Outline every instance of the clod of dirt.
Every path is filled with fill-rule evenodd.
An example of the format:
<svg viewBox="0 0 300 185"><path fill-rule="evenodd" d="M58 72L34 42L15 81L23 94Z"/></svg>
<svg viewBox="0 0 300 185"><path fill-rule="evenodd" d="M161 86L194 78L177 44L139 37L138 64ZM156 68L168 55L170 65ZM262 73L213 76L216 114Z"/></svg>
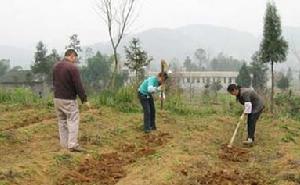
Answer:
<svg viewBox="0 0 300 185"><path fill-rule="evenodd" d="M264 185L267 183L266 182L263 177L258 174L260 173L244 173L237 170L230 171L228 170L222 170L218 171L209 171L204 175L196 178L196 184L223 185Z"/></svg>
<svg viewBox="0 0 300 185"><path fill-rule="evenodd" d="M144 143L148 146L161 146L168 142L169 139L172 138L169 133L161 133L157 134L148 134L143 136L142 139L146 142Z"/></svg>
<svg viewBox="0 0 300 185"><path fill-rule="evenodd" d="M119 150L126 153L135 152L136 150L136 146L132 144L122 144L121 146L120 144Z"/></svg>
<svg viewBox="0 0 300 185"><path fill-rule="evenodd" d="M222 145L221 149L219 153L219 157L224 160L235 162L245 162L249 161L249 150L241 148L235 147L234 146L231 148L227 147L227 145Z"/></svg>
<svg viewBox="0 0 300 185"><path fill-rule="evenodd" d="M132 162L132 158L122 156L117 153L109 153L102 155L100 160L90 159L85 159L85 161L79 165L77 169L64 175L64 177L57 183L60 185L69 184L71 183L76 184L80 184L89 183L93 182L93 184L113 185L117 183L120 179L126 176L126 173L123 167L128 164Z"/></svg>
<svg viewBox="0 0 300 185"><path fill-rule="evenodd" d="M143 148L139 150L135 153L136 157L141 157L145 156L152 155L156 152L155 149L147 147L146 147L144 148Z"/></svg>

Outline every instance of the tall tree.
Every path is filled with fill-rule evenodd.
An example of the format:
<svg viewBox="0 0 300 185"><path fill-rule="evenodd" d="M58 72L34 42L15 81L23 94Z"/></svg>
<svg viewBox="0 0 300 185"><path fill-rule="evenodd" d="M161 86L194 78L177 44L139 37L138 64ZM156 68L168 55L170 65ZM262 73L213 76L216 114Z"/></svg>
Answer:
<svg viewBox="0 0 300 185"><path fill-rule="evenodd" d="M265 18L264 23L264 28L263 39L260 46L260 54L261 58L264 63L270 63L271 67L271 79L272 83L271 92L271 111L273 114L273 106L274 86L274 63L280 63L285 61L286 59L287 54L288 50L288 44L285 40L282 35L281 22L281 20L277 12L277 9L274 3L275 2L268 2L267 5Z"/></svg>
<svg viewBox="0 0 300 185"><path fill-rule="evenodd" d="M59 61L60 59L61 61L61 58L56 49L52 49L51 53L46 57L48 66L47 77L47 82L50 82L52 80L53 70L52 70L55 63Z"/></svg>
<svg viewBox="0 0 300 185"><path fill-rule="evenodd" d="M187 56L183 64L183 67L188 71L196 71L197 69L197 65L196 64L192 62L191 58L188 56Z"/></svg>
<svg viewBox="0 0 300 185"><path fill-rule="evenodd" d="M205 69L204 65L207 61L208 59L207 54L205 50L201 48L199 48L199 50L198 48L194 54L195 57L198 61L198 66L199 70L203 71Z"/></svg>
<svg viewBox="0 0 300 185"><path fill-rule="evenodd" d="M60 58L60 57L56 50L57 49L53 49L49 55L47 55L47 49L45 45L41 40L40 42L38 42L36 49L34 61L34 65L32 66L31 67L33 73L42 75L44 80L48 83L50 83L52 78L52 70L54 63L61 59Z"/></svg>
<svg viewBox="0 0 300 185"><path fill-rule="evenodd" d="M247 63L244 63L241 68L237 77L237 84L238 84L242 87L250 87L251 83L251 79L249 70L247 65L245 64Z"/></svg>
<svg viewBox="0 0 300 185"><path fill-rule="evenodd" d="M287 77L290 83L292 82L293 78L293 73L291 68L289 66L287 73Z"/></svg>
<svg viewBox="0 0 300 185"><path fill-rule="evenodd" d="M70 36L70 41L69 45L66 46L65 49L73 49L77 52L81 52L82 50L80 43L80 41L78 37L78 34L74 34Z"/></svg>
<svg viewBox="0 0 300 185"><path fill-rule="evenodd" d="M119 63L118 52L118 48L125 34L132 25L137 15L135 11L137 4L138 0L96 0L98 12L101 17L105 22L106 23L114 56L114 70L111 81L111 87L114 88L115 83L115 79L117 75L118 71Z"/></svg>
<svg viewBox="0 0 300 185"><path fill-rule="evenodd" d="M9 63L8 65L7 60L0 60L0 77L6 74L9 69Z"/></svg>
<svg viewBox="0 0 300 185"><path fill-rule="evenodd" d="M97 52L96 55L88 59L88 62L86 67L85 65L82 69L82 75L83 81L85 81L91 87L95 89L99 89L104 88L109 80L111 73L111 62L107 56L103 56L100 52Z"/></svg>
<svg viewBox="0 0 300 185"><path fill-rule="evenodd" d="M45 45L42 41L39 41L36 47L36 51L34 57L34 65L30 68L32 68L33 73L48 74L49 70L49 65L47 63L47 49Z"/></svg>
<svg viewBox="0 0 300 185"><path fill-rule="evenodd" d="M244 62L245 61L240 61L230 56L231 57L226 56L222 53L219 53L217 57L213 58L210 62L210 68L211 70L222 71L239 71L241 67Z"/></svg>
<svg viewBox="0 0 300 185"><path fill-rule="evenodd" d="M147 52L142 49L141 44L139 39L135 38L133 38L129 45L129 47L125 47L126 61L125 65L129 67L129 69L135 71L137 80L144 78L144 67L148 66L153 59L153 58L148 56Z"/></svg>
<svg viewBox="0 0 300 185"><path fill-rule="evenodd" d="M282 75L280 79L277 83L277 87L281 89L281 90L285 90L289 88L290 85L288 77L284 75Z"/></svg>
<svg viewBox="0 0 300 185"><path fill-rule="evenodd" d="M253 75L252 83L252 87L258 92L261 93L265 90L267 81L268 81L267 72L268 68L261 60L258 52L256 52L252 57L252 61L250 65L250 70Z"/></svg>

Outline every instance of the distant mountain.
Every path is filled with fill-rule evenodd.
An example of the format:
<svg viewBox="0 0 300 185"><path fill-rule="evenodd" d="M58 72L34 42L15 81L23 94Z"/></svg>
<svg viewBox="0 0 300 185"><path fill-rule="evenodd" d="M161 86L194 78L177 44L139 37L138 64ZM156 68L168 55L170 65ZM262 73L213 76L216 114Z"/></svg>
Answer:
<svg viewBox="0 0 300 185"><path fill-rule="evenodd" d="M153 65L157 65L159 60L163 58L169 60L169 61L175 58L182 62L188 56L193 58L195 50L199 48L202 48L208 51L210 58L215 56L221 52L229 56L233 56L235 58L250 61L252 54L259 49L260 38L250 33L222 27L209 25L190 25L173 29L157 28L144 31L133 35L129 35L124 39L119 48L120 55L124 55L124 46L128 44L132 37L136 37L140 39L144 48L155 60ZM288 62L277 66L276 68L280 70L281 68L286 69L287 66L290 66L297 70L300 63L296 58L293 51L297 51L300 56L300 27L284 27L283 32L285 37L289 42L290 49L289 53ZM34 51L10 46L0 46L0 59L5 58L10 59L13 66L20 65L29 68L33 59L33 55ZM101 42L86 47L91 47L95 51L99 51L105 54L111 54L112 52L111 47L109 42Z"/></svg>
<svg viewBox="0 0 300 185"><path fill-rule="evenodd" d="M11 66L21 66L24 68L29 69L31 64L31 62L33 59L33 51L15 47L11 46L8 46L0 45L0 59L10 59L11 62L10 63Z"/></svg>
<svg viewBox="0 0 300 185"><path fill-rule="evenodd" d="M157 28L148 30L135 35L130 35L120 44L119 52L123 54L124 46L128 44L132 37L137 37L140 39L145 50L157 60L162 58L170 60L171 59L176 58L182 61L188 56L193 57L195 50L199 48L203 48L207 50L210 56L213 56L221 52L236 58L245 59L250 59L251 55L258 49L259 40L255 36L249 33L234 30L227 28L208 25L191 25L174 29ZM91 46L94 50L98 50L105 53L111 53L110 43L98 43Z"/></svg>

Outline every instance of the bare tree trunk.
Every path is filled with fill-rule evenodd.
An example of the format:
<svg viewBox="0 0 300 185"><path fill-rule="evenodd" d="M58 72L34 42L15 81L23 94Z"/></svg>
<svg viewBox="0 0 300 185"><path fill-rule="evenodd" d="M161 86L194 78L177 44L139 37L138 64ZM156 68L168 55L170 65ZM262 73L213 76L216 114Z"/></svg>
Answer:
<svg viewBox="0 0 300 185"><path fill-rule="evenodd" d="M271 112L273 115L274 111L274 103L273 105L274 101L273 103L274 89L274 70L273 69L274 65L272 60L271 62L271 79L272 77L271 82Z"/></svg>

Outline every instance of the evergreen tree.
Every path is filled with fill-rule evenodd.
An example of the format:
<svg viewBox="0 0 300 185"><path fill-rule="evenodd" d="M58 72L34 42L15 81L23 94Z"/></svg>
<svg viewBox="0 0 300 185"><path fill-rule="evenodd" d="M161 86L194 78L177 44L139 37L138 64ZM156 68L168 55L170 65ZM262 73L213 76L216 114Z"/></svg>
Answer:
<svg viewBox="0 0 300 185"><path fill-rule="evenodd" d="M258 92L262 92L266 88L266 84L268 80L267 73L268 68L265 64L261 62L260 57L258 52L256 52L252 57L252 62L250 68L250 70L253 75L252 83L252 87Z"/></svg>
<svg viewBox="0 0 300 185"><path fill-rule="evenodd" d="M89 84L89 86L95 89L100 89L106 87L111 75L111 65L112 63L107 56L103 56L100 52L97 52L96 55L88 59L88 61L87 66L84 66L81 71L83 81L88 84Z"/></svg>
<svg viewBox="0 0 300 185"><path fill-rule="evenodd" d="M244 63L241 68L237 77L237 84L241 86L242 87L250 87L251 83L251 79L249 70L246 64L247 63Z"/></svg>
<svg viewBox="0 0 300 185"><path fill-rule="evenodd" d="M65 47L65 49L73 49L77 52L81 52L82 51L79 38L78 39L78 34L72 34L74 35L70 36L70 44Z"/></svg>
<svg viewBox="0 0 300 185"><path fill-rule="evenodd" d="M0 77L6 74L9 69L9 65L8 64L3 61L5 60L1 61L0 59Z"/></svg>
<svg viewBox="0 0 300 185"><path fill-rule="evenodd" d="M287 77L289 81L289 83L291 83L293 79L293 73L290 67L289 66L287 73Z"/></svg>
<svg viewBox="0 0 300 185"><path fill-rule="evenodd" d="M197 65L193 63L190 57L188 55L184 62L183 67L188 71L196 71L197 69Z"/></svg>
<svg viewBox="0 0 300 185"><path fill-rule="evenodd" d="M33 66L31 66L32 72L36 74L41 74L46 82L49 83L51 82L52 78L52 71L54 63L55 63L60 60L60 57L57 52L56 49L53 49L49 55L47 55L47 49L45 45L41 40L40 42L38 42L36 49L34 61L35 61Z"/></svg>
<svg viewBox="0 0 300 185"><path fill-rule="evenodd" d="M144 67L148 66L153 59L151 59L153 58L148 56L147 52L142 49L141 44L139 39L135 38L133 38L129 45L129 47L125 47L126 58L127 62L124 64L130 68L128 69L135 71L136 75L136 77L138 80L144 78Z"/></svg>
<svg viewBox="0 0 300 185"><path fill-rule="evenodd" d="M282 75L281 79L277 82L277 87L281 89L281 90L285 90L288 89L290 84L289 85L289 80L287 76L283 75Z"/></svg>
<svg viewBox="0 0 300 185"><path fill-rule="evenodd" d="M267 5L265 18L264 23L264 28L263 39L260 46L260 54L261 58L264 63L270 63L271 67L272 84L271 95L271 111L273 114L273 105L274 85L274 63L280 63L285 61L286 59L287 54L288 50L288 44L285 40L282 35L281 22L280 18L277 12L277 8L273 2L268 2Z"/></svg>
<svg viewBox="0 0 300 185"><path fill-rule="evenodd" d="M42 41L39 41L36 47L36 50L34 58L34 65L31 67L34 74L35 73L43 74L45 75L49 73L49 66L47 62L47 49L45 45Z"/></svg>
<svg viewBox="0 0 300 185"><path fill-rule="evenodd" d="M204 65L207 61L208 60L207 58L207 54L205 50L201 48L197 49L194 55L195 57L198 61L198 68L201 72L202 71L205 69Z"/></svg>

